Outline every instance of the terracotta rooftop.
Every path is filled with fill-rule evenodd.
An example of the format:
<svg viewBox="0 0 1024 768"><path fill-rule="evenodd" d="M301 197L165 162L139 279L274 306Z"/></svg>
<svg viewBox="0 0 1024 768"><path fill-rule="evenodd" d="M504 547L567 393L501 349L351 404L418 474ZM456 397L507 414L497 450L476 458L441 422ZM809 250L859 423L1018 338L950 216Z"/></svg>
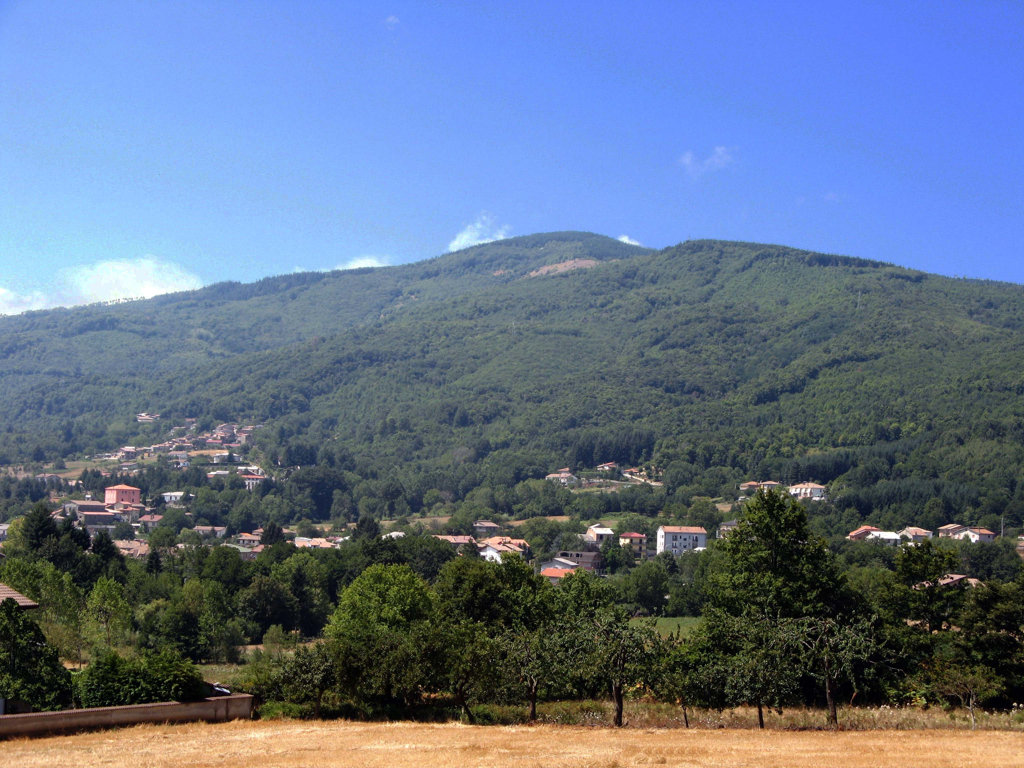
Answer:
<svg viewBox="0 0 1024 768"><path fill-rule="evenodd" d="M563 578L575 572L578 569L572 568L560 568L550 567L542 570L539 574L543 577L550 578Z"/></svg>
<svg viewBox="0 0 1024 768"><path fill-rule="evenodd" d="M38 604L15 590L3 584L0 584L0 603L7 599L14 599L22 609L28 609L37 608Z"/></svg>

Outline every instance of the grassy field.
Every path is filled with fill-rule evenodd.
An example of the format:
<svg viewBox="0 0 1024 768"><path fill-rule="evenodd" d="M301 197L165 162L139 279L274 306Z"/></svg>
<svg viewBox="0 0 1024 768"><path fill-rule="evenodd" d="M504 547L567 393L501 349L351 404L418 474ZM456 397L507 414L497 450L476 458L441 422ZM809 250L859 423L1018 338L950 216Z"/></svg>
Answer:
<svg viewBox="0 0 1024 768"><path fill-rule="evenodd" d="M433 768L555 766L559 768L636 768L650 766L793 768L813 767L872 768L897 765L901 768L998 768L1024 765L1024 736L1013 732L944 730L835 732L632 728L624 730L599 727L539 726L477 727L456 724L368 723L305 721L263 721L137 727L69 736L0 742L0 765L24 768L48 768L134 765L155 768L186 766L197 768L273 768L355 766L370 768Z"/></svg>
<svg viewBox="0 0 1024 768"><path fill-rule="evenodd" d="M655 620L655 627L659 634L666 637L679 631L683 636L687 636L700 621L700 617L660 617Z"/></svg>

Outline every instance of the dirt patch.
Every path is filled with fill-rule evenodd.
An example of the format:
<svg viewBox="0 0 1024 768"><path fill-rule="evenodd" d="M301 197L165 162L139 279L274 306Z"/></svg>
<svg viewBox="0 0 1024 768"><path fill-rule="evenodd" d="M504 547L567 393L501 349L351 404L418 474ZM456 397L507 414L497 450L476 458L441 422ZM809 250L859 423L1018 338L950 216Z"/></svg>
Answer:
<svg viewBox="0 0 1024 768"><path fill-rule="evenodd" d="M578 269L584 269L596 266L601 262L593 259L573 259L563 262L544 266L528 273L528 277L534 277L552 274L556 274Z"/></svg>

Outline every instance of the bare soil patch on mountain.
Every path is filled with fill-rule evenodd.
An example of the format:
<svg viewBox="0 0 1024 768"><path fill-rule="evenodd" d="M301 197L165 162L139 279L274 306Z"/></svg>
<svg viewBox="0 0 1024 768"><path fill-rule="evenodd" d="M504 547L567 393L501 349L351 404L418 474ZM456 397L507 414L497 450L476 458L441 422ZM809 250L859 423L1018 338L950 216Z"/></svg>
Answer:
<svg viewBox="0 0 1024 768"><path fill-rule="evenodd" d="M527 277L534 277L552 274L557 274L568 271L579 269L585 269L597 266L600 262L594 259L581 258L577 258L555 264L546 265L530 272Z"/></svg>

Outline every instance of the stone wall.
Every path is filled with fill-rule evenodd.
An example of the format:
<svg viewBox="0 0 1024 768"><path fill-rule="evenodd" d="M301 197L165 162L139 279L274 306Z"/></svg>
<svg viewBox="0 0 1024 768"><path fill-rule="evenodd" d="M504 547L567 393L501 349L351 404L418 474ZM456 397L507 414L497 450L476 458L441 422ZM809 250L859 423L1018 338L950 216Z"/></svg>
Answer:
<svg viewBox="0 0 1024 768"><path fill-rule="evenodd" d="M54 712L41 712L0 716L0 739L49 733L82 730L148 723L203 721L217 722L251 718L253 710L253 696L246 694L232 694L227 696L213 697L193 702L166 702L137 705L66 710Z"/></svg>

